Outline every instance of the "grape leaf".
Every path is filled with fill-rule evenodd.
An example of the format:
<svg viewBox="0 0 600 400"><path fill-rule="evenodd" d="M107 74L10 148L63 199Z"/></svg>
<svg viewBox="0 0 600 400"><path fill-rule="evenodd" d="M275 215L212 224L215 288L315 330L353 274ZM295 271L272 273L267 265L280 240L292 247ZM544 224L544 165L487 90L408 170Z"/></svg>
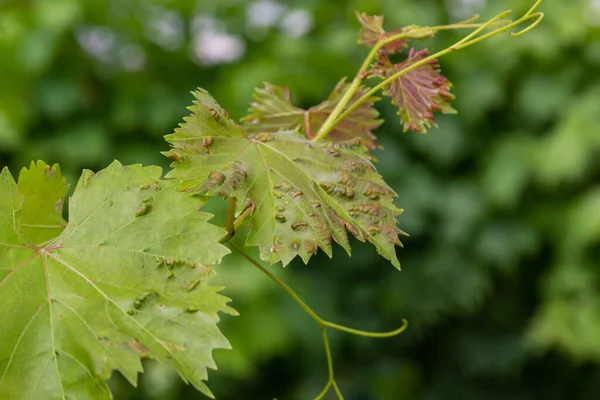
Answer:
<svg viewBox="0 0 600 400"><path fill-rule="evenodd" d="M233 122L207 92L201 89L194 93L196 100L190 109L192 113L174 133L165 137L173 147L166 155L175 161L167 176L181 181L180 189L212 196L233 196L238 199L238 213L248 213L252 226L246 245L259 247L262 259L272 264L281 261L285 266L298 254L306 263L319 247L332 257L332 238L350 253L346 229L361 241L367 240L375 245L377 251L399 268L394 246L401 244L398 235L403 233L396 226L396 217L402 211L393 205L394 191L387 186L370 161L366 148L357 140L336 142L326 141L310 141L296 131L250 134Z"/></svg>
<svg viewBox="0 0 600 400"><path fill-rule="evenodd" d="M289 88L275 85L265 82L263 88L256 88L253 97L253 101L250 106L248 115L241 120L248 132L256 133L265 132L277 132L283 130L293 130L304 126L304 115L306 111L293 105Z"/></svg>
<svg viewBox="0 0 600 400"><path fill-rule="evenodd" d="M398 113L404 126L404 131L413 130L417 132L425 133L432 125L437 127L433 115L433 111L441 111L446 114L457 113L449 104L455 98L449 91L452 85L445 77L440 74L440 68L437 60L434 59L413 69L391 82L384 91L384 95L391 96L393 104L398 105ZM385 53L379 53L379 57L373 72L383 79L387 79L396 73L411 66L427 57L428 50L415 51L411 49L407 60L399 64L392 64Z"/></svg>
<svg viewBox="0 0 600 400"><path fill-rule="evenodd" d="M36 163L32 162L29 169L23 168L20 173L18 180L18 187L20 192L24 197L23 201L21 221L22 235L28 238L31 243L38 244L54 238L62 232L66 225L62 215L63 203L68 187L65 182L65 178L61 176L58 164L52 166L46 165L42 160Z"/></svg>
<svg viewBox="0 0 600 400"><path fill-rule="evenodd" d="M294 106L291 102L291 96L288 88L265 83L265 88L256 88L253 102L249 110L249 115L243 118L244 127L249 133L276 132L283 130L290 130L303 129L306 135L310 138L319 130L340 100L350 85L344 78L337 84L327 100L306 110ZM333 141L343 141L361 137L364 145L371 149L376 147L375 141L376 137L372 132L382 124L383 120L379 119L379 112L372 106L380 98L373 96L361 104L336 125L328 135L326 140ZM351 98L345 110L369 90L366 86L361 86Z"/></svg>
<svg viewBox="0 0 600 400"><path fill-rule="evenodd" d="M388 32L383 27L384 16L370 16L364 13L355 12L361 27L359 34L358 43L370 47L375 46L378 42L387 40L395 36L402 34L382 47L386 53L394 54L400 51L402 48L407 46L407 39L427 39L435 36L435 30L430 27L423 27L416 25L411 25Z"/></svg>
<svg viewBox="0 0 600 400"><path fill-rule="evenodd" d="M27 199L20 191L31 191L30 183L52 186L40 180L41 164L29 171L36 179L21 179L18 187L6 167L0 175L0 319L4 323L0 333L0 399L108 399L112 397L105 382L116 368L134 385L142 367L140 358L151 357L174 368L184 379L209 396L210 392L203 381L207 378L207 367L215 368L211 353L213 349L230 347L217 327L218 312L235 312L227 306L229 299L217 293L221 288L209 286L206 281L214 273L210 265L218 263L229 251L217 242L226 232L206 222L213 216L197 210L205 201L177 191L174 182L159 181L162 172L159 167L123 166L116 162L96 174L85 170L69 203L69 221L64 231L48 244L38 247L24 236L23 218L27 211ZM54 198L48 197L46 204L39 203L42 210L55 206Z"/></svg>
<svg viewBox="0 0 600 400"><path fill-rule="evenodd" d="M397 29L391 32L386 32L383 26L384 16L370 16L364 13L355 12L361 27L359 34L358 43L371 47L378 43L381 40L385 40L394 35L402 33L402 29ZM406 47L406 38L400 38L384 45L385 52L394 53L398 52L401 48Z"/></svg>

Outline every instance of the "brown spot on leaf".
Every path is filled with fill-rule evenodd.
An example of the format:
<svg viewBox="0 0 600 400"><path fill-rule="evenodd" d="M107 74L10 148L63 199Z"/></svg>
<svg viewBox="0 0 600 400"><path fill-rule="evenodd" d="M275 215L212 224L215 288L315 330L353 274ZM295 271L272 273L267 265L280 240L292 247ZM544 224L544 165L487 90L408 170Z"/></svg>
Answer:
<svg viewBox="0 0 600 400"><path fill-rule="evenodd" d="M324 182L319 185L328 193L333 196L341 196L346 197L349 199L353 199L355 194L354 190L351 187L341 184L329 182Z"/></svg>
<svg viewBox="0 0 600 400"><path fill-rule="evenodd" d="M135 215L136 217L140 217L147 214L150 211L151 207L149 204L143 203L136 211Z"/></svg>
<svg viewBox="0 0 600 400"><path fill-rule="evenodd" d="M272 135L269 133L265 132L261 132L256 136L256 140L263 143L273 140L273 135Z"/></svg>
<svg viewBox="0 0 600 400"><path fill-rule="evenodd" d="M178 161L183 158L182 157L182 156L174 152L170 152L165 156L170 159L174 161Z"/></svg>
<svg viewBox="0 0 600 400"><path fill-rule="evenodd" d="M359 205L354 205L350 206L348 210L352 213L357 213L367 215L372 217L381 218L385 218L386 214L385 210L378 204L361 204Z"/></svg>
<svg viewBox="0 0 600 400"><path fill-rule="evenodd" d="M346 172L342 172L338 181L339 184L346 185L346 186L355 187L357 182L356 183L356 179L347 173Z"/></svg>
<svg viewBox="0 0 600 400"><path fill-rule="evenodd" d="M310 254L316 254L317 250L317 246L316 246L315 242L311 241L304 241L304 243L303 245L306 252Z"/></svg>
<svg viewBox="0 0 600 400"><path fill-rule="evenodd" d="M297 221L299 222L293 222L291 226L294 231L302 231L307 229L308 228L308 224L306 222L302 221Z"/></svg>
<svg viewBox="0 0 600 400"><path fill-rule="evenodd" d="M134 340L130 340L128 344L131 349L136 352L139 353L141 358L145 358L149 357L149 350L135 339Z"/></svg>
<svg viewBox="0 0 600 400"><path fill-rule="evenodd" d="M367 197L372 200L378 200L380 196L385 196L390 197L394 196L394 192L388 188L384 186L370 182L368 182L365 187L363 194Z"/></svg>
<svg viewBox="0 0 600 400"><path fill-rule="evenodd" d="M186 350L186 348L185 347L174 343L163 341L160 343L165 347L169 349L169 350L182 352Z"/></svg>
<svg viewBox="0 0 600 400"><path fill-rule="evenodd" d="M225 175L222 173L218 171L213 171L209 173L207 180L206 188L212 188L216 186L220 186L225 180Z"/></svg>
<svg viewBox="0 0 600 400"><path fill-rule="evenodd" d="M198 286L201 281L200 279L196 279L188 286L187 291L189 292L193 290Z"/></svg>

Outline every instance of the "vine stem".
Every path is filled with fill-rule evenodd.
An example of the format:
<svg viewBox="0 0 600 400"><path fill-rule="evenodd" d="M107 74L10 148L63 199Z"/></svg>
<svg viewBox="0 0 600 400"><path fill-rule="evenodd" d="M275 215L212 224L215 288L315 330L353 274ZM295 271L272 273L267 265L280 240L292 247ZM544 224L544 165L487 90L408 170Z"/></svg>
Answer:
<svg viewBox="0 0 600 400"><path fill-rule="evenodd" d="M330 328L349 333L359 336L375 338L386 338L398 335L404 331L408 326L408 322L404 319L402 321L402 326L395 330L387 332L372 332L360 330L348 327L331 322L322 318L305 303L295 291L284 282L247 253L242 249L233 243L229 242L228 245L242 255L248 261L265 274L286 292L312 319L316 321L320 328L323 336L328 368L328 380L325 387L315 399L316 400L322 399L332 386L339 399L344 399L334 378L334 371L332 357L329 342L327 335L327 328Z"/></svg>
<svg viewBox="0 0 600 400"><path fill-rule="evenodd" d="M227 232L225 236L220 240L220 244L229 241L233 236L235 232L235 220L236 198L232 196L229 198L228 207L227 211L225 224L224 228Z"/></svg>
<svg viewBox="0 0 600 400"><path fill-rule="evenodd" d="M235 233L242 224L246 218L252 213L253 209L249 207L242 211L236 219L235 213L236 211L236 199L234 196L230 196L229 199L228 206L224 228L226 231L226 235L218 242L223 244L229 241L233 237Z"/></svg>
<svg viewBox="0 0 600 400"><path fill-rule="evenodd" d="M540 23L544 16L542 12L533 13L544 0L537 0L531 8L518 20L504 24L500 27L488 33L478 36L483 30L495 24L506 22L501 20L513 11L509 10L496 15L484 23L479 24L463 23L421 28L424 30L435 31L476 27L476 29L459 41L445 49L437 52L399 71L381 82L358 99L351 105L346 108L351 98L355 95L363 81L368 77L366 72L374 58L380 49L390 42L411 36L411 30L379 41L373 48L363 63L352 83L312 140L322 140L331 132L336 125L358 107L383 88L395 80L413 70L437 58L460 49L468 47L491 37L502 33L531 19L536 19L532 24L520 31L512 34L512 36L519 36L528 32ZM474 18L464 22L471 22Z"/></svg>
<svg viewBox="0 0 600 400"><path fill-rule="evenodd" d="M323 398L327 393L333 384L335 384L333 363L326 327L321 325L320 327L323 337L328 369L328 381L323 389L315 399L315 400L319 400ZM338 392L338 398L343 400L343 396Z"/></svg>

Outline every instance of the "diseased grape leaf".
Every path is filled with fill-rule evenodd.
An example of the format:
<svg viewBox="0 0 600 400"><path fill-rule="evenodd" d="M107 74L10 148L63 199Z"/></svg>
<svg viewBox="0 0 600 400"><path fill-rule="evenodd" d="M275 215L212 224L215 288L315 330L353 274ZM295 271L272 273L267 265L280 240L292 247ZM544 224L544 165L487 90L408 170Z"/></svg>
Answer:
<svg viewBox="0 0 600 400"><path fill-rule="evenodd" d="M63 203L68 187L65 182L65 178L61 176L58 164L50 166L41 161L36 163L32 162L29 169L23 168L19 174L18 183L19 192L24 196L21 214L21 233L32 243L38 244L54 238L60 234L67 224L62 217Z"/></svg>
<svg viewBox="0 0 600 400"><path fill-rule="evenodd" d="M208 223L211 215L197 210L205 201L177 191L174 182L159 181L162 171L158 167L124 166L116 162L96 174L85 170L69 203L69 221L64 231L56 238L43 246L37 246L24 236L23 216L29 214L33 224L47 216L43 213L35 216L27 211L27 199L21 192L31 192L30 183L52 186L37 174L46 169L42 163L31 169L35 179L21 179L18 187L6 167L0 175L0 319L3 324L0 334L0 399L108 399L112 397L106 384L112 370L117 369L134 385L142 368L140 358L151 357L175 369L184 379L209 396L210 392L203 381L207 379L207 367L215 368L211 350L230 346L217 327L218 312L235 312L227 306L229 299L217 293L221 288L209 286L206 281L214 273L210 265L218 263L230 251L217 242L225 235L224 230ZM47 204L40 204L40 209L55 207L55 198L47 197ZM56 178L51 174L46 178L51 181Z"/></svg>
<svg viewBox="0 0 600 400"><path fill-rule="evenodd" d="M340 100L350 85L344 78L337 84L327 100L306 110L294 106L291 101L291 95L288 88L265 83L265 88L256 88L253 102L249 110L249 115L243 118L244 127L249 133L272 132L278 132L284 130L291 130L302 129L308 138L312 138L324 123ZM379 112L372 106L380 98L372 96L351 112L332 129L325 140L334 141L343 141L361 137L364 145L370 148L375 148L376 137L372 132L382 124L383 120L379 119ZM345 110L369 90L367 86L361 86L351 98Z"/></svg>
<svg viewBox="0 0 600 400"><path fill-rule="evenodd" d="M281 261L285 266L298 254L306 263L319 247L330 256L332 238L350 253L346 229L361 241L367 240L374 244L378 252L399 268L394 246L400 245L396 216L402 211L393 205L394 191L387 186L370 161L367 150L358 140L334 142L328 141L310 141L297 131L263 132L256 135L249 134L227 117L226 113L206 91L200 89L194 93L197 100L190 109L191 113L174 133L165 137L173 147L166 155L175 161L167 176L181 181L180 189L195 193L201 193L213 196L234 196L238 201L237 213L252 212L248 218L253 226L245 244L259 247L262 259L272 264Z"/></svg>
<svg viewBox="0 0 600 400"><path fill-rule="evenodd" d="M446 114L457 113L449 104L455 98L449 91L452 85L440 72L440 68L436 59L434 59L413 69L394 80L384 90L384 94L392 97L392 103L398 107L398 113L404 126L404 131L413 130L417 132L425 133L432 125L437 126L433 116L433 112L440 111ZM428 54L427 50L416 51L411 49L407 60L398 64L392 64L385 53L380 53L379 58L372 72L385 80L398 72L405 69L426 58Z"/></svg>

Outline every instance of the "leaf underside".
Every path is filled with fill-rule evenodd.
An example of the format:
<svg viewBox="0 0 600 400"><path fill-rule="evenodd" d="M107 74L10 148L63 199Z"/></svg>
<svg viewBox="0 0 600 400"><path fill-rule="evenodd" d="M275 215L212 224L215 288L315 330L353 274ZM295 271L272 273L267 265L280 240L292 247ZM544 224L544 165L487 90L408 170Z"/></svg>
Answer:
<svg viewBox="0 0 600 400"><path fill-rule="evenodd" d="M238 201L238 213L251 213L247 219L253 225L245 245L259 246L262 259L272 264L280 261L286 266L297 254L306 262L320 248L332 257L332 238L350 253L347 230L361 241L367 240L374 244L378 252L399 268L394 246L400 244L396 217L402 211L393 205L394 191L387 186L370 161L367 150L359 140L334 142L328 141L310 141L298 131L262 132L255 135L249 134L227 117L226 113L206 91L200 90L194 93L197 100L190 109L192 113L173 134L165 137L173 147L166 155L174 160L173 169L167 176L181 181L180 189L191 192L223 197L234 196Z"/></svg>
<svg viewBox="0 0 600 400"><path fill-rule="evenodd" d="M212 395L203 381L207 379L207 367L215 368L211 350L230 346L217 327L218 312L235 312L227 306L229 299L217 293L220 288L209 286L206 279L214 274L210 265L218 263L229 251L217 242L226 232L206 222L213 216L198 210L204 200L177 191L174 184L160 180L161 172L159 167L123 166L116 162L96 174L85 170L69 203L69 223L47 243L39 246L30 240L32 228L23 224L34 225L48 217L48 213L36 214L30 202L42 202L41 197L23 195L34 192L30 185L34 182L57 188L65 186L61 178L52 184L53 174L49 167L46 182L37 174L47 166L40 164L21 174L18 187L6 167L0 175L0 319L3 323L0 333L0 399L108 399L112 397L106 384L112 370L117 369L134 385L142 369L141 358L151 357L175 369L182 377L208 396ZM50 210L56 205L56 196L49 196L41 209Z"/></svg>

